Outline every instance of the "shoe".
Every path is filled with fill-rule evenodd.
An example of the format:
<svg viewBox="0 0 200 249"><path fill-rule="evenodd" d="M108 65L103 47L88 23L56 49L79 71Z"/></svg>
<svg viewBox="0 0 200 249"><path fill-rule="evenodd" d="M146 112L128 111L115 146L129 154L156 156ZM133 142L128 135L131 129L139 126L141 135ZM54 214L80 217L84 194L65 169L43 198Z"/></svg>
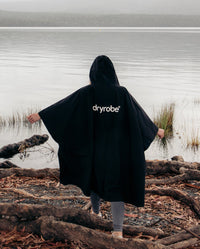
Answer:
<svg viewBox="0 0 200 249"><path fill-rule="evenodd" d="M122 235L117 235L115 231L111 231L112 235L112 237L120 238L124 238L123 237Z"/></svg>
<svg viewBox="0 0 200 249"><path fill-rule="evenodd" d="M127 240L129 239L125 238L121 235L117 235L115 231L111 231L113 239L114 238L118 238L126 240Z"/></svg>
<svg viewBox="0 0 200 249"><path fill-rule="evenodd" d="M100 211L97 215L95 212L93 212L92 208L90 212L90 213L96 215L100 217L102 217L102 215Z"/></svg>

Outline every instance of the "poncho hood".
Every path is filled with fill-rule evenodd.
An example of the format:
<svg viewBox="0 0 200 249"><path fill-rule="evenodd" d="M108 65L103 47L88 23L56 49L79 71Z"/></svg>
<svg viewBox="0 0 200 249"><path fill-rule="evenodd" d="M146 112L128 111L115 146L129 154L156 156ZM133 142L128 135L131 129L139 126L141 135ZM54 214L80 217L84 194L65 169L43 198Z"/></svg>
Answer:
<svg viewBox="0 0 200 249"><path fill-rule="evenodd" d="M92 85L102 85L106 86L113 85L119 85L119 82L112 62L108 57L104 55L99 55L101 56L96 57L91 67L89 75L90 79Z"/></svg>

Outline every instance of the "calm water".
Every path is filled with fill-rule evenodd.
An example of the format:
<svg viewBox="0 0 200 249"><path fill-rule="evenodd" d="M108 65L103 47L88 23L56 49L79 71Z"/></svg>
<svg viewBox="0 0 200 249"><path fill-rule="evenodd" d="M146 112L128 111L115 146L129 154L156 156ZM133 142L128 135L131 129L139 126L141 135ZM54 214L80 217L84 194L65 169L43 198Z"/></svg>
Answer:
<svg viewBox="0 0 200 249"><path fill-rule="evenodd" d="M175 102L175 135L166 148L160 147L156 141L151 146L146 153L146 159L169 159L174 155L181 154L187 161L200 161L200 151L194 151L186 148L187 139L190 138L192 132L198 132L200 124L200 52L199 48L200 40L200 29L141 29L113 30L93 29L89 30L57 29L0 29L0 116L5 116L17 111L23 111L30 107L43 108L63 98L79 88L88 84L89 80L88 76L90 67L95 57L100 54L106 54L113 60L121 85L125 86L144 108L151 118L158 109L165 103ZM20 140L37 133L47 133L43 126L41 130L32 130L24 128L13 129L9 128L0 130L0 146ZM12 161L23 167L52 167L57 166L57 159L47 164L49 157L35 151L24 162L16 155ZM49 142L56 150L56 144L51 138Z"/></svg>

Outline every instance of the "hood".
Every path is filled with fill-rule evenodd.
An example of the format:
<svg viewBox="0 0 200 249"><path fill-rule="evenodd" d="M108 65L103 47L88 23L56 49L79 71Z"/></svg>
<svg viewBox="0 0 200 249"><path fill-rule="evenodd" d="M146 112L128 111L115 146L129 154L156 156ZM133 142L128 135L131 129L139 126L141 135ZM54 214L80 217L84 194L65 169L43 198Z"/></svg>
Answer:
<svg viewBox="0 0 200 249"><path fill-rule="evenodd" d="M119 82L112 62L108 57L104 55L99 55L101 56L96 57L90 69L89 77L92 85L102 85L106 86L113 85L119 85Z"/></svg>

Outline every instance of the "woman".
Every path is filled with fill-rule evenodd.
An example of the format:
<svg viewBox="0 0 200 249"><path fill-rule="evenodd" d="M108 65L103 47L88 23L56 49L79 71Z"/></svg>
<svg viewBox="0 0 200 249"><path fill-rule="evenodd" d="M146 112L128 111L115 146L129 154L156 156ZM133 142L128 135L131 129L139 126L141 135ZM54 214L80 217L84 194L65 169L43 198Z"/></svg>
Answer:
<svg viewBox="0 0 200 249"><path fill-rule="evenodd" d="M111 208L113 220L113 228L112 235L122 238L122 230L124 214L124 202L132 204L139 207L144 206L145 169L146 169L144 152L149 146L157 134L160 138L164 138L164 130L157 127L150 119L141 107L125 87L119 85L118 79L113 65L110 59L104 55L96 57L91 67L89 76L91 84L84 86L65 98L35 114L31 114L27 119L32 123L42 119L46 127L53 138L59 145L58 155L60 168L60 182L65 185L70 184L74 184L81 188L83 192L86 196L90 196L92 205L92 213L100 215L99 211L100 205L100 198L111 202Z"/></svg>

